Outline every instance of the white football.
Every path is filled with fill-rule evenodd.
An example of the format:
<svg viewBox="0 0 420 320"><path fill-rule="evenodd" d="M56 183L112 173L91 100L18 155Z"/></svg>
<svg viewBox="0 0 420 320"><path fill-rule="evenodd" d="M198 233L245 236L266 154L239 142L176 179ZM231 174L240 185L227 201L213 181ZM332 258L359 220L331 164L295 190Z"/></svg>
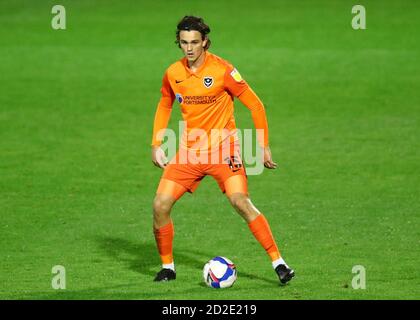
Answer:
<svg viewBox="0 0 420 320"><path fill-rule="evenodd" d="M233 262L227 258L219 256L217 256L205 263L203 270L203 277L205 282L209 287L216 288L227 288L232 286L235 282L237 278L237 271L235 266Z"/></svg>

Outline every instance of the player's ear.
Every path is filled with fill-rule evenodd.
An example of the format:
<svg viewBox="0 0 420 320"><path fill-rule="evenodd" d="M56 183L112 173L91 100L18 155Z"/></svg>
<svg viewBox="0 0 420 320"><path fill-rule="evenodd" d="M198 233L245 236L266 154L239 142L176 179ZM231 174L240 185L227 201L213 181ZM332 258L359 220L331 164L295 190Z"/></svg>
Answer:
<svg viewBox="0 0 420 320"><path fill-rule="evenodd" d="M206 36L204 40L203 39L202 47L205 48L206 48L208 40L208 39Z"/></svg>

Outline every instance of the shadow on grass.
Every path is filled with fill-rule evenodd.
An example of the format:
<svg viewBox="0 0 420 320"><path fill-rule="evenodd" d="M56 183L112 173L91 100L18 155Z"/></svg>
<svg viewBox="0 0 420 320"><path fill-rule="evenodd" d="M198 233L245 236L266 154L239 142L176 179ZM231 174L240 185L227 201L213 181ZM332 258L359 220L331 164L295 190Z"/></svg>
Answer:
<svg viewBox="0 0 420 320"><path fill-rule="evenodd" d="M157 250L155 245L151 243L134 243L126 239L113 237L103 237L97 239L100 249L115 260L120 262L124 262L128 267L128 269L135 271L147 276L153 277L156 272L156 268L160 263L159 255L157 254Z"/></svg>
<svg viewBox="0 0 420 320"><path fill-rule="evenodd" d="M155 243L133 243L126 239L106 237L99 239L100 247L110 256L117 260L127 263L129 269L140 273L147 276L154 277L160 266L160 261ZM206 252L182 248L174 249L174 254L177 265L184 265L197 270L201 271L205 263L212 255ZM251 273L244 272L239 270L238 272L239 276L253 280L262 281L273 285L279 285L279 283L274 272L273 273L273 278L267 278Z"/></svg>
<svg viewBox="0 0 420 320"><path fill-rule="evenodd" d="M140 273L147 276L154 277L159 270L161 264L156 245L155 243L135 243L123 238L108 237L98 239L99 247L111 257L118 261L126 263L129 269ZM205 253L180 248L177 250L173 250L177 265L184 265L196 269L201 270L208 257Z"/></svg>
<svg viewBox="0 0 420 320"><path fill-rule="evenodd" d="M117 285L78 290L48 292L16 293L5 299L46 300L66 300L79 299L83 300L110 299L161 299L163 295L167 298L178 298L194 291L190 289L184 291L176 289L169 293L166 288L164 291L146 292L139 290L139 283L122 283ZM102 237L96 239L100 249L117 262L122 262L130 270L137 272L150 278L150 283L160 267L160 261L155 243L136 243L126 239L113 237ZM206 252L183 248L181 247L174 251L177 265L182 265L196 270L201 273L204 264L212 255ZM273 271L273 277L267 278L253 273L243 272L240 267L238 271L238 276L253 281L266 283L271 287L280 285ZM201 294L201 290L206 289L204 282L197 283L196 291ZM248 291L249 287L240 289L237 286L236 289Z"/></svg>

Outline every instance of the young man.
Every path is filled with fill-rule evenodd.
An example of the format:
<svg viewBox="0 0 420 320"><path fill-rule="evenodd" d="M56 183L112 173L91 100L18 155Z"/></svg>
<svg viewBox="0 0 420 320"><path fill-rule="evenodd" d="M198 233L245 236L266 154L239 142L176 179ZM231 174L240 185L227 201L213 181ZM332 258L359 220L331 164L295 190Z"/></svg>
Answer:
<svg viewBox="0 0 420 320"><path fill-rule="evenodd" d="M263 214L258 211L252 203L248 195L246 174L238 150L235 121L233 115L233 100L236 96L251 112L255 127L262 133L258 137L259 144L263 148L264 166L269 169L275 169L278 165L272 160L268 137L268 128L264 106L260 100L231 64L209 52L210 42L208 35L210 29L201 18L186 15L177 25L176 42L181 49L185 57L171 65L165 73L161 90L162 95L155 116L152 143L152 160L155 165L164 169L153 204L154 219L153 224L155 238L162 263L162 268L155 277L154 281L168 281L176 278L173 256L173 246L174 228L170 215L171 209L177 200L187 191L192 193L206 175L211 175L218 183L222 191L226 194L235 210L244 218L253 234L272 260L272 265L283 285L294 277L294 272L285 262L281 256L267 221ZM158 133L166 130L175 98L180 104L183 117L186 124L179 151L169 164L160 146L162 142ZM220 134L214 135L216 129Z"/></svg>

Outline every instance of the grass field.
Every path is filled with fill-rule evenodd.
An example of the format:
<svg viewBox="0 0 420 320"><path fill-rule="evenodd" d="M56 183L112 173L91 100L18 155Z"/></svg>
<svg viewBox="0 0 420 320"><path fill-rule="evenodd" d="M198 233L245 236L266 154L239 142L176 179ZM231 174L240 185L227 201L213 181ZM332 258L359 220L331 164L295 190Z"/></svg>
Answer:
<svg viewBox="0 0 420 320"><path fill-rule="evenodd" d="M420 3L416 1L362 1L366 8L367 30L351 29L353 1L265 1L263 7L261 1L98 1L64 0L59 3L66 7L67 30L53 30L51 9L56 1L2 0L0 4L0 271L0 299L420 299L419 241L420 193ZM163 71L182 55L173 42L176 23L185 14L202 15L211 27L212 52L232 62L265 103L269 122L271 147L279 169L248 178L252 201L266 216L287 262L296 270L296 277L287 287L280 287L267 256L211 178L206 178L194 195L185 195L174 207L176 281L157 284L151 281L161 265L152 234L151 204L161 173L150 161L151 129ZM216 255L227 256L236 263L240 275L233 288L214 291L203 284L201 272L204 262ZM352 267L360 264L366 268L366 289L352 289ZM66 290L54 290L51 284L55 264L66 267ZM247 109L237 102L235 113L239 128L253 128L252 119ZM176 104L170 125L177 129L180 113Z"/></svg>

